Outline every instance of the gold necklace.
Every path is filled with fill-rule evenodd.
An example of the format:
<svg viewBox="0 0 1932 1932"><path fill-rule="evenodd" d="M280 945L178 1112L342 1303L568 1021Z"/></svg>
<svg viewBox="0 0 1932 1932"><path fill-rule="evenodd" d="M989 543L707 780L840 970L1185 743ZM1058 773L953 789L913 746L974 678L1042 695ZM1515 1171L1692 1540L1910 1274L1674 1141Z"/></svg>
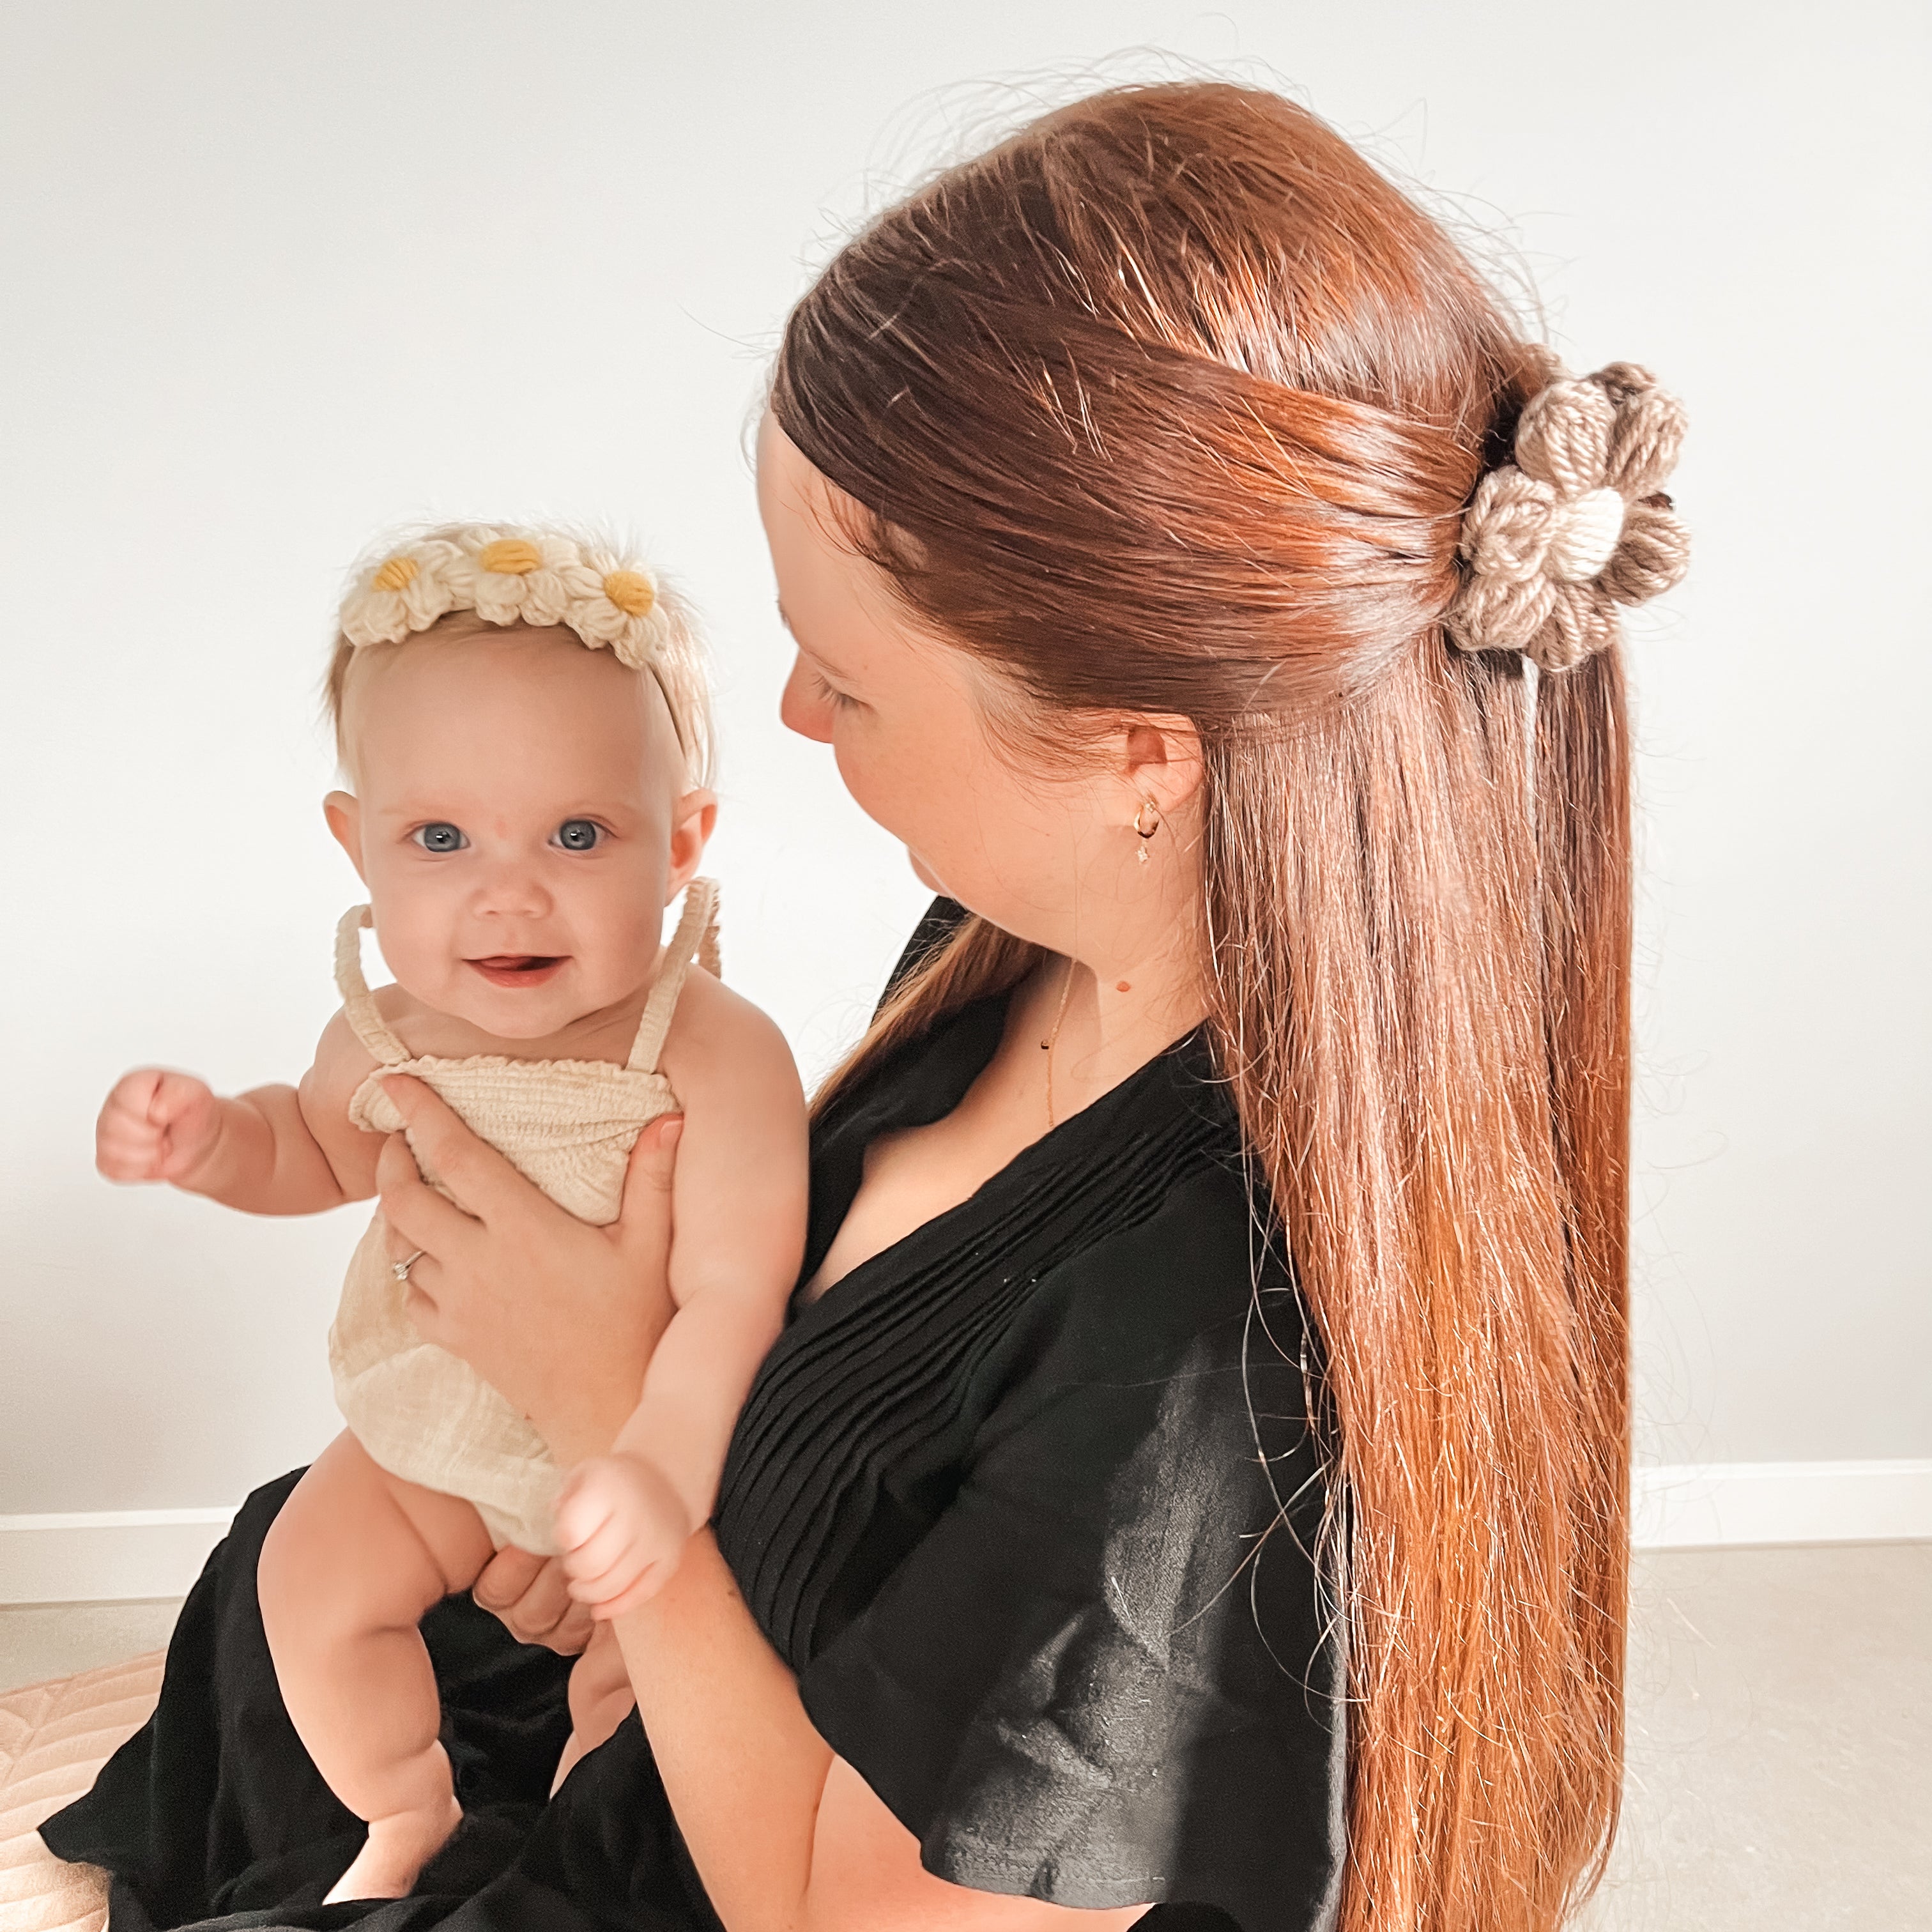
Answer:
<svg viewBox="0 0 1932 1932"><path fill-rule="evenodd" d="M1046 1100L1048 1130L1058 1125L1054 1114L1052 1086L1052 1054L1064 1023L1069 1003L1075 962L1070 955L1058 1008L1050 1034L1040 1042L1042 1050L1046 1053Z"/></svg>

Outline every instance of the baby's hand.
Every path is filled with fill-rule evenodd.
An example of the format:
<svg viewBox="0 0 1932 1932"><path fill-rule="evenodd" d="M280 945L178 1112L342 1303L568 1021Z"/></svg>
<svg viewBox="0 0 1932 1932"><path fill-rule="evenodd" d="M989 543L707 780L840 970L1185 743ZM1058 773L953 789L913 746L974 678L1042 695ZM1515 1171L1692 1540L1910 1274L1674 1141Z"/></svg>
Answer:
<svg viewBox="0 0 1932 1932"><path fill-rule="evenodd" d="M166 1070L147 1067L125 1074L111 1090L97 1121L97 1168L104 1177L118 1183L177 1182L191 1173L212 1150L220 1132L220 1102L206 1084L193 1076Z"/></svg>
<svg viewBox="0 0 1932 1932"><path fill-rule="evenodd" d="M592 1617L602 1621L622 1614L654 1595L674 1573L695 1527L684 1504L662 1471L642 1458L619 1453L583 1463L571 1473L554 1510L557 1536L573 1596L591 1605Z"/></svg>

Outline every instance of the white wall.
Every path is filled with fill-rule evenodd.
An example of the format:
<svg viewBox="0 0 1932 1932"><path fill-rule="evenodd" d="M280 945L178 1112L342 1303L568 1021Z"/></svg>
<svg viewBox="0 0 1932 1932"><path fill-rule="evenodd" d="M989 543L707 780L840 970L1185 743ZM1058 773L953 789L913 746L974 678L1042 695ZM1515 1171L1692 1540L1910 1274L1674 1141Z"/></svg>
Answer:
<svg viewBox="0 0 1932 1932"><path fill-rule="evenodd" d="M628 520L710 614L724 691L728 964L818 1066L854 1028L922 897L894 850L856 816L818 749L786 740L773 715L783 659L740 440L783 312L845 224L945 140L968 81L1082 70L1137 45L1278 80L1524 247L1572 361L1644 360L1689 400L1694 432L1677 492L1700 543L1690 583L1636 626L1646 818L1638 1213L1643 1453L1665 1464L1931 1456L1932 1306L1922 1228L1928 1065L1925 789L1928 365L1924 9L1909 4L1574 6L1233 0L1211 13L1147 0L981 0L972 8L593 4L90 4L7 8L0 44L0 649L4 650L4 1286L0 1286L0 1514L218 1506L314 1450L332 1430L322 1340L359 1210L316 1223L260 1223L160 1191L112 1191L92 1173L91 1120L115 1074L158 1057L232 1087L296 1073L330 1009L329 929L355 887L317 810L331 774L313 694L340 571L375 528L398 517L553 511Z"/></svg>

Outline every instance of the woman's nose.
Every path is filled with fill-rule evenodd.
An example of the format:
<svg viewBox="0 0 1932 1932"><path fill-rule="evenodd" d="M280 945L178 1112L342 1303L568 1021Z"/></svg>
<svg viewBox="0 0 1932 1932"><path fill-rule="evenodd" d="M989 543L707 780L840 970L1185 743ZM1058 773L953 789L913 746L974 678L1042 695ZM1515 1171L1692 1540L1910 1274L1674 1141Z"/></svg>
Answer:
<svg viewBox="0 0 1932 1932"><path fill-rule="evenodd" d="M813 741L830 744L832 740L832 706L814 690L812 677L801 656L796 655L781 697L780 720L790 730Z"/></svg>

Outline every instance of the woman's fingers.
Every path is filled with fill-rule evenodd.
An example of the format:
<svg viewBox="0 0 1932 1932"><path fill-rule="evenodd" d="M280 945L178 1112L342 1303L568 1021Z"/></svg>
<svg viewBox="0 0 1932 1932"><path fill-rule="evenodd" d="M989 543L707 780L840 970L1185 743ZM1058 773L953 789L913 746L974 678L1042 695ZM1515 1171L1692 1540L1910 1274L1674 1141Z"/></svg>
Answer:
<svg viewBox="0 0 1932 1932"><path fill-rule="evenodd" d="M561 1595L563 1607L557 1622L543 1636L530 1640L540 1642L560 1655L578 1657L587 1648L594 1632L594 1619L590 1607L577 1601L569 1594L568 1581L560 1564L554 1562L545 1576L556 1579L555 1587Z"/></svg>
<svg viewBox="0 0 1932 1932"><path fill-rule="evenodd" d="M403 1134L388 1136L378 1159L377 1180L383 1213L388 1227L385 1250L392 1267L408 1262L403 1289L404 1311L424 1340L446 1348L451 1342L436 1292L441 1270L436 1256L458 1252L477 1231L477 1225L422 1181Z"/></svg>
<svg viewBox="0 0 1932 1932"><path fill-rule="evenodd" d="M472 1587L472 1598L479 1605L509 1623L508 1612L518 1612L518 1620L510 1626L520 1636L526 1622L524 1603L550 1560L510 1544L498 1550L478 1575Z"/></svg>
<svg viewBox="0 0 1932 1932"><path fill-rule="evenodd" d="M439 1282L442 1270L433 1256L425 1253L413 1262L404 1285L404 1312L424 1340L454 1352L451 1344L457 1339L439 1294Z"/></svg>
<svg viewBox="0 0 1932 1932"><path fill-rule="evenodd" d="M540 1193L501 1154L471 1131L458 1114L426 1084L405 1074L385 1077L382 1087L404 1119L411 1138L422 1160L464 1210L485 1222Z"/></svg>
<svg viewBox="0 0 1932 1932"><path fill-rule="evenodd" d="M418 1250L446 1255L455 1252L476 1230L474 1221L424 1181L403 1134L388 1136L379 1156L376 1178L382 1212L391 1230L388 1245L393 1262Z"/></svg>
<svg viewBox="0 0 1932 1932"><path fill-rule="evenodd" d="M520 1642L543 1645L566 1657L580 1654L587 1644L592 1623L588 1611L572 1598L562 1565L557 1558L540 1557L512 1546L500 1550L479 1576L471 1592L476 1602L498 1617Z"/></svg>
<svg viewBox="0 0 1932 1932"><path fill-rule="evenodd" d="M672 1230L672 1196L677 1144L684 1126L682 1115L671 1114L649 1124L639 1135L630 1155L619 1216L613 1231L621 1249L635 1260L654 1263L658 1278L670 1248Z"/></svg>

